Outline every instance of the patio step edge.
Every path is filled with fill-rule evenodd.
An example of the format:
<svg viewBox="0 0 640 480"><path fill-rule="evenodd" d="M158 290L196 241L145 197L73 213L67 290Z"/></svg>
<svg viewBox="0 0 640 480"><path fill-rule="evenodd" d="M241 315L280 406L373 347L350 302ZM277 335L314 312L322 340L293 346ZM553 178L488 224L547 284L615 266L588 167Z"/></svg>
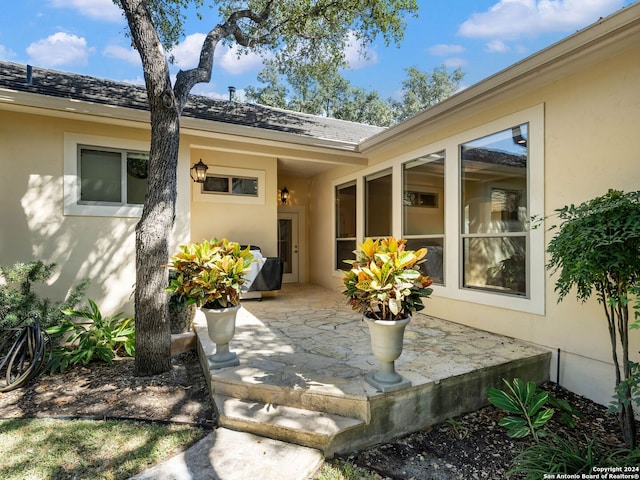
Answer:
<svg viewBox="0 0 640 480"><path fill-rule="evenodd" d="M366 425L362 420L339 415L281 405L249 401L221 395L214 394L213 398L217 410L219 426L235 430L247 432L278 440L301 445L321 450L326 457L331 457L337 451L345 448L341 441L340 437L345 433Z"/></svg>

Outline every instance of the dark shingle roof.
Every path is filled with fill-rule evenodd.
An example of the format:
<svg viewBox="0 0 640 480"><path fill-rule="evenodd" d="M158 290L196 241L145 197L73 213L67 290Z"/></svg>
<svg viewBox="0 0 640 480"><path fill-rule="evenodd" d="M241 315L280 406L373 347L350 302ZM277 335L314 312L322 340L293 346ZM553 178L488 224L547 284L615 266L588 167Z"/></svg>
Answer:
<svg viewBox="0 0 640 480"><path fill-rule="evenodd" d="M183 117L188 117L281 132L334 141L355 144L383 130L383 128L289 111L258 105L233 102L202 96L191 95L183 111ZM71 73L33 67L31 84L27 83L27 66L0 60L0 87L18 91L54 97L71 99L132 109L148 111L146 89L141 86Z"/></svg>

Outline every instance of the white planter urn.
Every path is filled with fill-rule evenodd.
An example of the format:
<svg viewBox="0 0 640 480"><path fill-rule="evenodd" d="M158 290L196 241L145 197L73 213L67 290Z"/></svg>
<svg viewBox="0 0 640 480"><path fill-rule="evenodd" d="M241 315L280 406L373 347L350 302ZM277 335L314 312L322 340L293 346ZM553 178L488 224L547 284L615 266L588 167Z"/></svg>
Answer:
<svg viewBox="0 0 640 480"><path fill-rule="evenodd" d="M235 333L236 314L242 306L238 305L236 306L220 309L215 309L201 308L206 317L209 337L215 343L216 347L215 354L207 356L210 369L216 369L239 365L240 362L237 354L229 350L229 344Z"/></svg>
<svg viewBox="0 0 640 480"><path fill-rule="evenodd" d="M412 318L408 317L397 321L389 321L372 319L364 315L364 318L369 328L371 340L372 352L379 362L379 371L365 375L365 381L379 390L383 392L390 392L411 386L411 382L396 372L394 362L402 354L404 332L405 328Z"/></svg>

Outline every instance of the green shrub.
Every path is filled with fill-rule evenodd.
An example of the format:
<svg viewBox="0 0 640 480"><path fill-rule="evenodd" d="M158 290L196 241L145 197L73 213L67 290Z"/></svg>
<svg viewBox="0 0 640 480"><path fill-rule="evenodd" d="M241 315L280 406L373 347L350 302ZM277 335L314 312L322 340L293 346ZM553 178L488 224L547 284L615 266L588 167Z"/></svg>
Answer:
<svg viewBox="0 0 640 480"><path fill-rule="evenodd" d="M95 301L88 299L89 306L81 310L63 310L65 316L60 324L46 329L48 333L55 339L65 343L53 350L52 357L47 369L52 373L58 370L62 372L70 365L80 364L85 365L95 359L111 364L116 355L123 356L135 356L135 328L134 319L130 317L124 317L122 312L110 317L103 317ZM78 322L77 319L86 319L92 321L88 325Z"/></svg>
<svg viewBox="0 0 640 480"><path fill-rule="evenodd" d="M89 284L89 280L84 280L74 287L64 300L60 302L54 302L47 298L40 298L32 289L33 283L44 283L50 278L56 265L52 263L46 264L39 260L28 263L17 263L11 267L0 267L0 328L8 328L15 327L30 319L37 318L43 329L58 324L64 316L61 310L74 308L80 302Z"/></svg>
<svg viewBox="0 0 640 480"><path fill-rule="evenodd" d="M640 447L634 450L600 445L596 439L586 439L581 443L574 439L564 439L555 434L550 434L522 452L515 459L507 475L526 480L538 480L542 478L547 478L551 475L559 476L561 474L590 474L596 466L601 468L614 467L627 467L640 464Z"/></svg>

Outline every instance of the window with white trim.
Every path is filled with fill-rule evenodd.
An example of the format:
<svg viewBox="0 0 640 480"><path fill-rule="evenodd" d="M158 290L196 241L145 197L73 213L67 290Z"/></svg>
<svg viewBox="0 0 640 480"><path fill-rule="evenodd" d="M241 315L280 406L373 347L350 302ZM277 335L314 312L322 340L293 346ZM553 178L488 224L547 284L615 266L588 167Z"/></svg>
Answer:
<svg viewBox="0 0 640 480"><path fill-rule="evenodd" d="M461 223L462 285L466 288L474 288L514 295L527 296L528 221L529 213L527 204L528 192L528 149L527 145L528 125L522 124L460 145L461 173Z"/></svg>
<svg viewBox="0 0 640 480"><path fill-rule="evenodd" d="M392 169L386 170L369 175L365 179L365 237L377 238L390 236L392 232Z"/></svg>
<svg viewBox="0 0 640 480"><path fill-rule="evenodd" d="M80 187L78 203L82 205L143 205L147 186L147 176L149 155L145 152L137 152L80 145L78 149L78 157L79 161L78 172Z"/></svg>
<svg viewBox="0 0 640 480"><path fill-rule="evenodd" d="M149 143L139 141L70 133L64 133L64 215L131 217L141 217L147 186L148 153Z"/></svg>
<svg viewBox="0 0 640 480"><path fill-rule="evenodd" d="M544 104L539 104L420 147L353 174L336 179L334 185L360 184L364 187L357 195L355 205L357 231L353 244L367 237L379 238L388 234L407 239L409 248L427 247L430 256L423 266L434 281L436 296L461 301L537 314L545 314L545 229L530 229L530 218L544 214L545 187L544 182Z"/></svg>
<svg viewBox="0 0 640 480"><path fill-rule="evenodd" d="M222 194L258 197L258 187L259 181L257 177L245 177L229 175L206 175L205 181L202 185L202 193L211 194Z"/></svg>
<svg viewBox="0 0 640 480"><path fill-rule="evenodd" d="M348 269L348 265L344 263L344 260L353 260L353 252L356 248L356 214L357 191L356 180L335 187L335 196L336 200L335 209L335 216L336 254L335 258L336 262L335 267L338 270Z"/></svg>
<svg viewBox="0 0 640 480"><path fill-rule="evenodd" d="M445 198L444 194L445 182L445 151L421 156L402 164L402 180L403 196L402 200L403 226L403 238L407 239L407 248L414 250L427 247L427 261L421 264L422 273L429 276L436 284L444 284L444 260Z"/></svg>
<svg viewBox="0 0 640 480"><path fill-rule="evenodd" d="M193 200L199 202L256 205L264 205L266 201L265 191L266 177L266 172L261 170L231 167L216 165L210 165L204 183L191 182L193 190Z"/></svg>

